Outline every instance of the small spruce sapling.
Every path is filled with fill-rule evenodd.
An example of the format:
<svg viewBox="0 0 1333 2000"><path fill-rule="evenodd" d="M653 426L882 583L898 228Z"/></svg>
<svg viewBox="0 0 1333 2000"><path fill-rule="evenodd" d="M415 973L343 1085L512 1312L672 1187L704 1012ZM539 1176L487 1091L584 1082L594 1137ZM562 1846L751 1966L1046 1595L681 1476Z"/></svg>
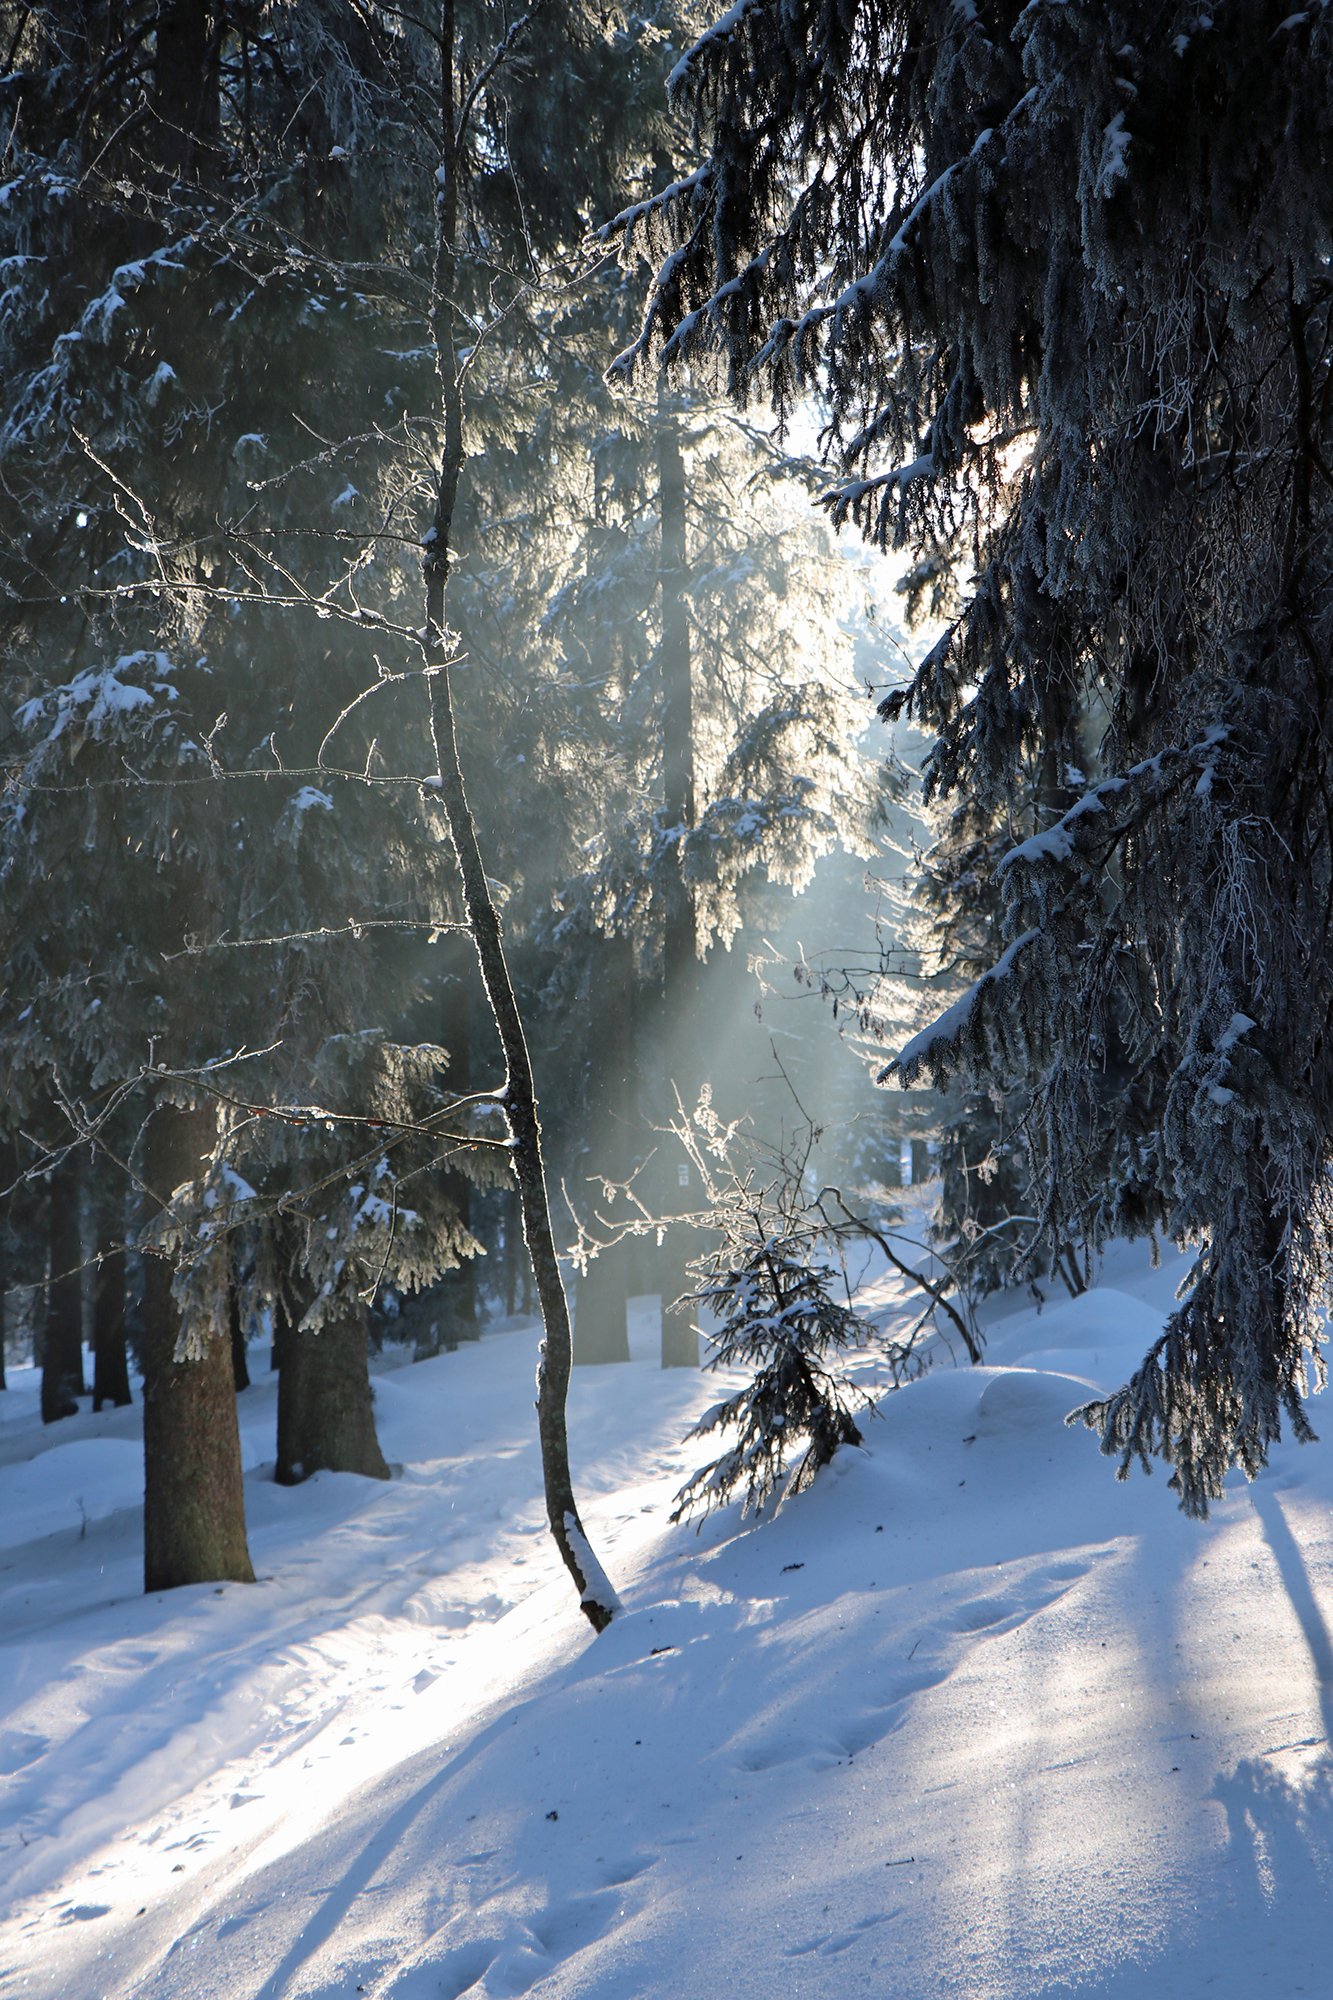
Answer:
<svg viewBox="0 0 1333 2000"><path fill-rule="evenodd" d="M700 1282L692 1298L722 1320L707 1367L745 1370L748 1379L736 1393L710 1408L688 1435L693 1440L733 1430L736 1441L720 1456L698 1469L679 1491L671 1519L721 1508L743 1490L742 1514L759 1513L782 1486L780 1504L808 1487L841 1446L863 1442L854 1411L873 1407L872 1398L850 1380L841 1357L873 1347L896 1386L922 1371L927 1359L917 1349L922 1323L902 1342L888 1340L857 1310L839 1248L839 1234L806 1191L806 1169L820 1129L807 1123L795 1145L768 1160L756 1141L740 1141L750 1157L732 1165L737 1128L722 1126L705 1091L692 1118L673 1121L672 1130L688 1151L708 1196L710 1227L718 1233L712 1248L694 1267Z"/></svg>

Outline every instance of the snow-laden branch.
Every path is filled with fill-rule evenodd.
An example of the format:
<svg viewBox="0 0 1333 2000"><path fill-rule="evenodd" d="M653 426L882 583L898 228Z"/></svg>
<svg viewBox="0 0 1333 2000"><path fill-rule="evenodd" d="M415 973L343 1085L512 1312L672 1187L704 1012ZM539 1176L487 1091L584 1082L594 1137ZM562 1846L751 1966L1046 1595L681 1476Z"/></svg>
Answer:
<svg viewBox="0 0 1333 2000"><path fill-rule="evenodd" d="M1230 733L1224 724L1209 725L1192 745L1167 749L1092 787L1054 824L1013 847L1002 857L996 873L1002 878L1015 867L1037 870L1047 862L1061 868L1072 860L1088 861L1086 841L1097 822L1105 819L1109 802L1146 783L1153 788L1152 807L1162 803L1154 782L1185 767L1201 767L1194 796L1208 799L1219 755ZM926 1067L936 1072L951 1060L976 1019L979 1009L1011 977L1023 958L1048 934L1045 923L1029 927L1009 944L1002 957L932 1024L915 1034L875 1080L882 1085L895 1081L908 1088ZM1133 823L1133 817L1107 832L1114 848Z"/></svg>
<svg viewBox="0 0 1333 2000"><path fill-rule="evenodd" d="M688 175L672 183L658 193L621 211L594 232L595 241L604 243L621 234L628 239L636 229L641 228L650 216L664 211L693 192L698 187L707 185L712 173L711 164L706 164Z"/></svg>
<svg viewBox="0 0 1333 2000"><path fill-rule="evenodd" d="M670 100L673 104L678 102L693 74L705 66L713 55L727 47L750 15L763 11L767 0L737 0L687 51L668 74L667 87Z"/></svg>

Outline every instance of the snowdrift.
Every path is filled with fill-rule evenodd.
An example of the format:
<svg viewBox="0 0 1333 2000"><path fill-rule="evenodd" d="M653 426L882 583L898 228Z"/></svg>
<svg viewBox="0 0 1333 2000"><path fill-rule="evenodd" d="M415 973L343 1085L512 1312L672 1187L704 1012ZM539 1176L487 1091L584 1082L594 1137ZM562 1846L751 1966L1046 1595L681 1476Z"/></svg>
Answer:
<svg viewBox="0 0 1333 2000"><path fill-rule="evenodd" d="M861 1452L846 1452L776 1519L742 1530L733 1509L695 1531L665 1523L668 1499L693 1463L678 1438L717 1392L713 1378L657 1371L641 1336L631 1365L577 1373L569 1417L586 1520L627 1608L605 1636L592 1639L545 1537L531 1400L534 1333L522 1328L377 1380L379 1435L400 1473L389 1486L326 1474L293 1491L271 1483L272 1382L241 1396L255 1586L138 1595L139 1536L122 1436L94 1437L88 1417L41 1432L20 1385L0 1400L0 1756L6 1920L0 1932L0 1993L167 1996L580 1996L580 2000L720 2000L773 1996L1280 1995L1329 1992L1328 1896L1333 1888L1333 1472L1324 1446L1284 1448L1256 1487L1238 1484L1204 1527L1180 1518L1161 1474L1120 1486L1090 1437L1061 1421L1089 1389L1119 1382L1160 1326L1180 1269L1121 1252L1095 1293L997 1321L983 1369L942 1367L881 1404Z"/></svg>

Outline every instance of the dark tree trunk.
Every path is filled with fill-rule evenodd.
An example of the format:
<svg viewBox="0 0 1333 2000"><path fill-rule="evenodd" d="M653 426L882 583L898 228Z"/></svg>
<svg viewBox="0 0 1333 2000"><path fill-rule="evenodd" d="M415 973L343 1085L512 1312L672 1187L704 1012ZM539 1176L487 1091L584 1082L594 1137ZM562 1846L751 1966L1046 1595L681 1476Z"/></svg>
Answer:
<svg viewBox="0 0 1333 2000"><path fill-rule="evenodd" d="M161 9L156 28L153 89L151 101L154 155L159 165L172 177L194 172L209 163L220 133L220 23L214 22L211 0L169 0Z"/></svg>
<svg viewBox="0 0 1333 2000"><path fill-rule="evenodd" d="M233 1285L229 1290L229 1332L233 1385L236 1392L240 1393L250 1387L246 1344L241 1320L240 1301L237 1288Z"/></svg>
<svg viewBox="0 0 1333 2000"><path fill-rule="evenodd" d="M108 1402L117 1407L132 1403L126 1348L126 1272L124 1203L119 1187L103 1187L98 1192L96 1210L98 1259L94 1284L93 1318L94 1372L93 1405L95 1412Z"/></svg>
<svg viewBox="0 0 1333 2000"><path fill-rule="evenodd" d="M606 941L597 957L591 999L594 1042L590 1083L591 1125L590 1168L617 1186L626 1183L633 1163L633 954L630 939L618 935ZM621 1241L592 1261L578 1280L572 1355L576 1365L628 1361L629 1242ZM613 1222L623 1216L624 1204L604 1197L596 1179L583 1189L583 1200Z"/></svg>
<svg viewBox="0 0 1333 2000"><path fill-rule="evenodd" d="M82 1250L79 1211L79 1176L72 1153L50 1173L48 1197L49 1272L45 1321L42 1339L41 1413L44 1424L78 1413L78 1397L84 1394L82 1347Z"/></svg>
<svg viewBox="0 0 1333 2000"><path fill-rule="evenodd" d="M506 1192L504 1207L504 1274L506 1315L512 1317L515 1312L517 1291L520 1280L520 1267L525 1261L522 1243L520 1210L517 1189L511 1189Z"/></svg>
<svg viewBox="0 0 1333 2000"><path fill-rule="evenodd" d="M688 554L685 471L675 421L663 394L659 400L658 439L662 614L661 649L664 808L666 827L688 832L696 821L692 689L688 600ZM693 1110L701 1077L697 1055L699 976L694 898L688 881L677 868L668 865L664 892L663 1000L668 1076L678 1090L687 1113ZM698 1340L687 1313L678 1314L668 1309L693 1284L686 1267L699 1248L696 1232L680 1226L669 1230L657 1256L662 1308L661 1366L699 1366ZM690 1210L699 1191L680 1183L680 1167L693 1171L669 1141L660 1148L659 1212L674 1215Z"/></svg>
<svg viewBox="0 0 1333 2000"><path fill-rule="evenodd" d="M274 1301L269 1362L270 1372L280 1372L286 1349L286 1344L289 1332L289 1321L285 1304L279 1299Z"/></svg>
<svg viewBox="0 0 1333 2000"><path fill-rule="evenodd" d="M456 1095L466 1095L472 1087L472 1051L470 989L475 976L475 962L467 936L458 933L446 939L443 947L447 972L447 1009L443 1027L449 1058L447 1074L450 1090ZM418 1342L417 1359L479 1338L475 1259L467 1258L441 1278L435 1291L440 1312L425 1346ZM454 1204L461 1226L470 1230L472 1218L473 1184L465 1174L446 1169L442 1178L445 1191Z"/></svg>
<svg viewBox="0 0 1333 2000"><path fill-rule="evenodd" d="M144 1255L143 1420L145 1470L145 1591L155 1592L191 1583L254 1580L246 1540L240 1444L227 1329L221 1323L208 1329L203 1357L178 1361L174 1356L181 1322L171 1292L172 1270L167 1258L148 1252ZM144 1180L159 1210L177 1186L198 1174L212 1147L216 1116L210 1108L188 1112L165 1106L150 1117L144 1141Z"/></svg>
<svg viewBox="0 0 1333 2000"><path fill-rule="evenodd" d="M358 1302L340 1319L327 1321L316 1335L289 1324L283 1334L280 1363L276 1483L293 1486L321 1470L357 1473L370 1478L387 1479L391 1476L376 1435L368 1370L367 1319L365 1306Z"/></svg>
<svg viewBox="0 0 1333 2000"><path fill-rule="evenodd" d="M269 1363L278 1375L277 1420L277 1466L275 1477L278 1483L293 1484L300 1476L291 1469L303 1459L298 1445L299 1425L298 1411L299 1375L297 1360L298 1338L285 1303L280 1298L274 1305L273 1337Z"/></svg>
<svg viewBox="0 0 1333 2000"><path fill-rule="evenodd" d="M8 1192L17 1178L17 1153L12 1141L0 1138L0 1392L7 1387L5 1372L5 1346L7 1290L10 1273L10 1205Z"/></svg>
<svg viewBox="0 0 1333 2000"><path fill-rule="evenodd" d="M444 418L444 436L433 521L427 540L425 641L432 736L439 767L431 786L444 811L462 882L468 922L506 1066L503 1106L511 1137L511 1155L545 1333L538 1370L538 1418L548 1523L560 1554L580 1596L582 1610L599 1633L610 1623L618 1604L584 1534L572 1486L565 1414L572 1355L568 1310L552 1234L531 1062L458 759L448 661L446 598L455 505L464 458L463 399L456 336L456 244L462 207L459 180L464 167L455 124L455 0L443 0L441 11L441 159L436 175L436 247L432 301L432 327Z"/></svg>

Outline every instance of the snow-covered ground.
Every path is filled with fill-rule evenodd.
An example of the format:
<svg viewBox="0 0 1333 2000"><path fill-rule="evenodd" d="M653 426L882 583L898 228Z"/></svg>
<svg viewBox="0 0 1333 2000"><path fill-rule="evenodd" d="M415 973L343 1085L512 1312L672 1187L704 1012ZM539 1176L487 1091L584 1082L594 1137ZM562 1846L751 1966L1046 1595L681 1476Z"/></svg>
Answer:
<svg viewBox="0 0 1333 2000"><path fill-rule="evenodd" d="M0 1995L281 1996L579 1995L603 2000L952 1995L1267 1996L1333 1993L1333 1514L1328 1447L1284 1447L1256 1487L1238 1483L1205 1527L1181 1519L1161 1473L1120 1486L1090 1438L1060 1422L1090 1384L1113 1385L1134 1365L1168 1309L1180 1265L1125 1251L1108 1260L1099 1291L994 1323L986 1369L942 1367L883 1403L865 1438L774 1520L743 1528L734 1509L696 1532L667 1524L668 1499L697 1459L681 1433L718 1391L714 1377L657 1370L645 1316L630 1365L576 1373L569 1423L586 1524L626 1607L601 1639L582 1620L544 1532L532 1397L535 1333L516 1327L455 1354L378 1375L378 1423L393 1482L324 1475L293 1491L272 1484L274 1382L263 1377L239 1399L255 1584L141 1596L137 1409L40 1428L30 1373L0 1399Z"/></svg>

